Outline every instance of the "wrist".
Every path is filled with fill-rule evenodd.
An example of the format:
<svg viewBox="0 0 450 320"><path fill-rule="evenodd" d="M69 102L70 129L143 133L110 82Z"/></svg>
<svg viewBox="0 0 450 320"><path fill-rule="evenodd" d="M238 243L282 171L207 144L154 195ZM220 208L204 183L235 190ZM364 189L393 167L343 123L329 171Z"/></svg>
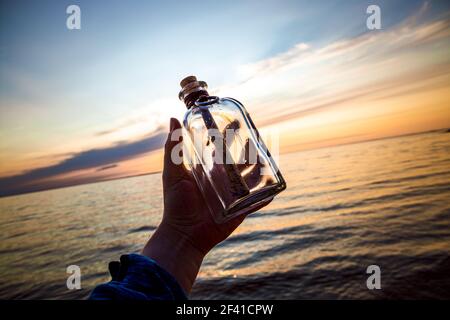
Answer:
<svg viewBox="0 0 450 320"><path fill-rule="evenodd" d="M174 277L185 291L189 293L197 275L205 254L196 248L187 237L166 223L163 220L149 240L143 250L142 254L154 260Z"/></svg>

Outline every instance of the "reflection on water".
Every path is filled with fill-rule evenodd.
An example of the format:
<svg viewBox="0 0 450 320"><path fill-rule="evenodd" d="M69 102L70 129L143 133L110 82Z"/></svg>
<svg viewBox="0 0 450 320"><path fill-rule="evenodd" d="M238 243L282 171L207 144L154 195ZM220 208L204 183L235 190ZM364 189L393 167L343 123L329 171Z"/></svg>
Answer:
<svg viewBox="0 0 450 320"><path fill-rule="evenodd" d="M450 298L450 182L450 133L429 133L285 155L281 157L281 167L289 187L267 208L249 217L236 232L206 257L191 298L239 298L260 299L333 298ZM150 175L0 199L0 298L31 298L62 299L86 297L95 284L108 280L107 263L118 258L120 254L139 251L160 220L162 203L160 175ZM71 264L80 265L82 273L82 291L66 290L66 267ZM380 265L382 275L382 290L369 291L366 287L366 267L372 264Z"/></svg>

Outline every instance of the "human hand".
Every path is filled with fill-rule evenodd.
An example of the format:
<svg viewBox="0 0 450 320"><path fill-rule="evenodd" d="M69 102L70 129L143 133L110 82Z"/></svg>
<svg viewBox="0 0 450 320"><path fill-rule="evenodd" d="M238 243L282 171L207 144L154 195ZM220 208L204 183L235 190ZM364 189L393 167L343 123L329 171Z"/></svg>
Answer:
<svg viewBox="0 0 450 320"><path fill-rule="evenodd" d="M163 180L164 206L163 220L143 250L143 254L152 258L167 270L175 276L186 292L190 291L204 256L216 245L228 237L245 219L245 215L238 216L223 224L216 224L191 173L181 164L177 165L171 159L171 151L181 140L172 142L172 136L175 130L181 130L181 125L177 120L172 118L170 122L170 132L165 145ZM271 202L269 201L255 208L252 212L260 209Z"/></svg>

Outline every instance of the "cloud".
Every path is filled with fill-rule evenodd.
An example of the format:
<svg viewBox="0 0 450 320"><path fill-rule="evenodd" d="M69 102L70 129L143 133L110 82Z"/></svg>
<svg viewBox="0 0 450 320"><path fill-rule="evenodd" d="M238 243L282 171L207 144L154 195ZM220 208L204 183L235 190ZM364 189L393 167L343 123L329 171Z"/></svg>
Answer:
<svg viewBox="0 0 450 320"><path fill-rule="evenodd" d="M450 21L447 16L442 19L434 21L420 22L423 17L429 9L430 4L426 1L417 12L407 18L402 22L388 30L372 31L367 31L360 35L352 38L343 39L318 48L315 48L306 43L298 43L290 49L275 56L256 62L244 65L239 67L238 72L244 80L241 84L268 74L273 74L282 71L286 71L293 68L298 68L324 63L330 63L330 65L334 65L343 59L348 61L355 62L352 58L362 55L367 59L383 54L396 52L408 48L412 48L438 40L445 39L450 36Z"/></svg>
<svg viewBox="0 0 450 320"><path fill-rule="evenodd" d="M144 103L140 106L131 107L129 111L119 116L118 120L111 123L106 123L99 129L93 133L94 137L105 137L109 140L120 137L134 137L149 131L149 130L154 131L167 129L168 122L168 118L174 116L180 109L184 111L180 102L175 95L172 97L163 97Z"/></svg>
<svg viewBox="0 0 450 320"><path fill-rule="evenodd" d="M263 60L241 66L236 70L242 81L235 85L222 87L216 90L218 96L246 97L245 103L258 125L268 125L347 105L353 102L383 94L390 96L407 92L412 85L417 91L429 86L429 82L449 73L450 63L447 52L450 48L450 20L447 15L440 19L424 21L424 17L430 5L426 2L417 12L395 26L385 30L367 31L357 36L340 40L317 47L301 42L285 52Z"/></svg>
<svg viewBox="0 0 450 320"><path fill-rule="evenodd" d="M117 165L119 164L110 164L112 165L107 165L99 168L95 170L97 171L97 172L106 170L114 168L119 166Z"/></svg>
<svg viewBox="0 0 450 320"><path fill-rule="evenodd" d="M375 82L362 88L356 88L332 97L329 99L318 99L309 103L300 104L295 102L286 112L280 112L272 117L261 119L257 124L264 126L291 120L295 118L303 117L317 113L339 108L344 108L353 102L358 101L366 104L372 100L392 98L398 97L422 91L444 87L448 87L448 82L445 77L450 73L450 65L437 65L436 67L425 70L417 70L410 72L406 75L395 76L388 79L384 79Z"/></svg>
<svg viewBox="0 0 450 320"><path fill-rule="evenodd" d="M160 149L163 145L166 138L166 133L160 131L156 131L150 135L135 141L127 142L123 142L109 147L86 150L72 155L72 156L56 164L31 170L20 174L3 178L0 178L0 196L10 195L44 189L46 184L35 183L42 180L77 171L77 170L101 168L97 170L105 170L117 165L116 163L133 158L151 151Z"/></svg>
<svg viewBox="0 0 450 320"><path fill-rule="evenodd" d="M118 131L129 126L133 125L136 122L130 121L121 125L103 130L98 131L94 133L94 136L104 136Z"/></svg>
<svg viewBox="0 0 450 320"><path fill-rule="evenodd" d="M304 56L310 53L311 48L308 44L304 43L299 43L289 50L278 55L258 62L257 63L247 64L239 67L238 72L242 78L248 78L242 82L248 81L252 78L254 78L264 73L269 73L274 72L288 65L293 64Z"/></svg>

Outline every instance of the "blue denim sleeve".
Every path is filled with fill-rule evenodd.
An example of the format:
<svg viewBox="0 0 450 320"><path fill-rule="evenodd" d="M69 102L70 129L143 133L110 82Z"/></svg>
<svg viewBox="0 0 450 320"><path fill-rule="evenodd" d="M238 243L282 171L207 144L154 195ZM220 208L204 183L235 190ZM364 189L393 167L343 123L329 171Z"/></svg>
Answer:
<svg viewBox="0 0 450 320"><path fill-rule="evenodd" d="M92 292L89 298L91 300L187 300L187 296L176 280L153 260L147 257L137 254L121 255L120 261L110 262L109 269L112 279L110 282L98 285Z"/></svg>

